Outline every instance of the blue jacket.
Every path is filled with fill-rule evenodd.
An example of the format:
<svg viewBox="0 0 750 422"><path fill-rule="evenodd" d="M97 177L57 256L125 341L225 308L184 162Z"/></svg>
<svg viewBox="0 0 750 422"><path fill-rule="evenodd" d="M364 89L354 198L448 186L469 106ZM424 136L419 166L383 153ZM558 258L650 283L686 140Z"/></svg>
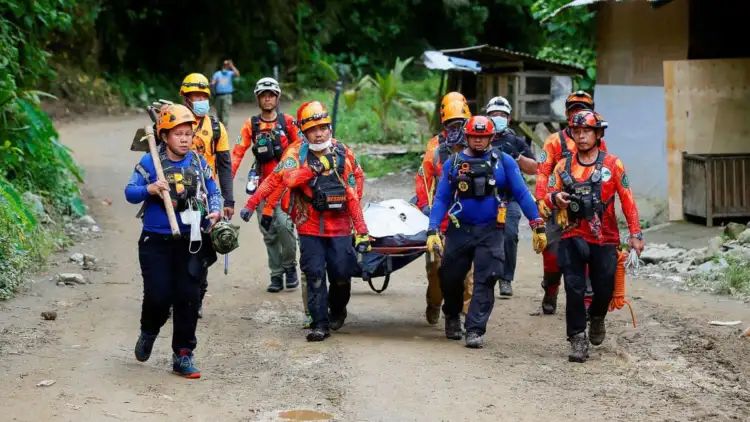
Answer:
<svg viewBox="0 0 750 422"><path fill-rule="evenodd" d="M489 195L477 198L460 198L456 196L456 178L459 170L453 165L455 155L444 162L442 174L438 184L432 210L431 209L429 228L435 230L439 230L441 222L449 211L462 223L479 226L495 224L499 205L497 195ZM501 193L507 189L512 193L512 197L518 202L525 216L530 220L539 218L538 210L534 200L526 185L515 160L510 156L495 149L487 152L481 158L490 162L492 151L499 155L499 159L495 162L494 173L496 190ZM476 158L461 152L457 156L462 159Z"/></svg>
<svg viewBox="0 0 750 422"><path fill-rule="evenodd" d="M161 199L148 193L147 185L157 180L156 172L151 155L146 153L142 158L131 176L130 180L125 189L126 200L131 203L136 204L146 201L143 217L143 230L145 231L163 234L171 234L168 218ZM221 211L221 195L210 173L210 168L203 157L199 157L201 165L204 170L204 179L207 192L210 212ZM176 167L189 167L192 163L194 151L190 151L182 160L177 162L171 161L172 165ZM177 213L177 220L181 233L190 233L190 226L183 224L179 213ZM143 172L147 173L148 178L144 177Z"/></svg>

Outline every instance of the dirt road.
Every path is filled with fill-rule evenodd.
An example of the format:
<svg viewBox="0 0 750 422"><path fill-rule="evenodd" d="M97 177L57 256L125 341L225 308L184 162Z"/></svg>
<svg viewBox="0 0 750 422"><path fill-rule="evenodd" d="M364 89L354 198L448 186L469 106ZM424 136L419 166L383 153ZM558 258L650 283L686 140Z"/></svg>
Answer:
<svg viewBox="0 0 750 422"><path fill-rule="evenodd" d="M16 299L0 303L0 419L25 421L48 420L280 420L282 411L311 410L340 421L585 420L750 420L750 339L740 340L738 327L711 327L708 320L740 320L750 325L750 305L702 295L690 296L651 287L645 281L633 280L628 288L639 318L639 328L633 329L625 312L610 314L606 344L593 349L590 361L584 365L567 363L563 316L531 316L540 306L540 259L532 253L528 239L523 238L514 298L497 302L483 350L469 350L443 337L442 326L429 327L423 319L425 279L422 259L397 273L385 294L377 295L356 279L346 326L325 343L305 343L299 290L268 294L264 247L255 221L241 227L241 248L233 254L230 274L224 277L219 264L212 268L204 319L199 321L197 358L204 377L192 382L169 374L171 326L164 327L149 363L136 363L132 350L138 332L141 286L135 247L140 224L134 217L138 207L127 204L122 192L138 156L127 150L134 129L145 122L141 117L99 118L61 126L62 138L86 170L86 190L92 213L104 230L99 237L72 248L38 275ZM57 272L77 269L66 258L74 251L89 252L100 258L100 270L83 272L91 284L60 288L48 279ZM58 310L57 321L41 321L40 311ZM236 134L245 109L235 112L230 133ZM55 380L50 387L35 387L41 380ZM381 180L380 194L392 189ZM244 192L238 179L235 191Z"/></svg>

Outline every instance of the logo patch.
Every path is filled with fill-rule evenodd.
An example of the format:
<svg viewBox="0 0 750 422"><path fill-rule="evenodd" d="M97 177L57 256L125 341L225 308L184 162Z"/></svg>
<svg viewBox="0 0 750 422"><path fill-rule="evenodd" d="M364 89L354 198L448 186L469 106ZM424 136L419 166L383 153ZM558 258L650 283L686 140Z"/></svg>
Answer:
<svg viewBox="0 0 750 422"><path fill-rule="evenodd" d="M348 182L351 187L355 187L356 185L356 180L354 174L349 174L348 181Z"/></svg>
<svg viewBox="0 0 750 422"><path fill-rule="evenodd" d="M629 185L629 179L626 173L622 175L621 183L623 187L627 189L627 188L631 187Z"/></svg>
<svg viewBox="0 0 750 422"><path fill-rule="evenodd" d="M539 156L538 162L541 163L545 162L547 160L547 156L546 151L542 151Z"/></svg>
<svg viewBox="0 0 750 422"><path fill-rule="evenodd" d="M611 170L606 167L602 167L602 171L601 172L602 176L602 180L603 182L607 182L611 179L612 175L612 174Z"/></svg>
<svg viewBox="0 0 750 422"><path fill-rule="evenodd" d="M292 157L288 158L284 161L283 167L287 169L294 168L296 167L296 162Z"/></svg>
<svg viewBox="0 0 750 422"><path fill-rule="evenodd" d="M555 187L556 183L555 174L551 174L549 178L548 185L548 187Z"/></svg>
<svg viewBox="0 0 750 422"><path fill-rule="evenodd" d="M468 191L469 187L468 183L464 181L460 181L458 185L458 190L462 191L460 192L464 192Z"/></svg>

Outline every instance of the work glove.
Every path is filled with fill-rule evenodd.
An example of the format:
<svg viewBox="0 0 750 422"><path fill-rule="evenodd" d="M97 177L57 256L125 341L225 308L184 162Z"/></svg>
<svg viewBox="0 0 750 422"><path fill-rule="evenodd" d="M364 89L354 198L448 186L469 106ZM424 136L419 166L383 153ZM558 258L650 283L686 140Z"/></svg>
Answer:
<svg viewBox="0 0 750 422"><path fill-rule="evenodd" d="M246 207L242 207L244 208L240 211L240 216L243 221L248 222L251 218L254 212L255 211Z"/></svg>
<svg viewBox="0 0 750 422"><path fill-rule="evenodd" d="M547 239L544 221L541 218L531 221L530 223L532 230L532 244L534 251L538 254L543 252L547 245Z"/></svg>
<svg viewBox="0 0 750 422"><path fill-rule="evenodd" d="M273 221L273 216L267 215L263 215L261 218L260 223L261 227L267 232L270 231Z"/></svg>
<svg viewBox="0 0 750 422"><path fill-rule="evenodd" d="M362 254L368 252L372 249L371 246L370 238L368 234L362 234L360 235L356 235L355 240L355 249L358 253Z"/></svg>
<svg viewBox="0 0 750 422"><path fill-rule="evenodd" d="M550 218L551 212L550 208L547 206L546 202L542 199L536 201L538 209L539 214L542 218L546 220Z"/></svg>
<svg viewBox="0 0 750 422"><path fill-rule="evenodd" d="M557 225L563 228L567 228L570 224L568 214L568 210L566 209L559 209L557 212L556 216L555 221Z"/></svg>
<svg viewBox="0 0 750 422"><path fill-rule="evenodd" d="M444 248L443 241L440 235L436 230L432 229L427 231L427 240L426 244L427 252L430 258L430 261L434 262L437 260L436 255L439 257L442 257Z"/></svg>
<svg viewBox="0 0 750 422"><path fill-rule="evenodd" d="M424 215L429 217L430 216L431 208L429 205L425 205L421 210L421 211Z"/></svg>

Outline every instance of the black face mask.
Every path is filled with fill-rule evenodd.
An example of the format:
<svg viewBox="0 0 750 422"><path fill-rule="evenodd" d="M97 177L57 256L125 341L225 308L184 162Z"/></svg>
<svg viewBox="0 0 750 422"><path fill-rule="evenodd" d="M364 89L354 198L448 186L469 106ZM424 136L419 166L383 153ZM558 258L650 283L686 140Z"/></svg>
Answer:
<svg viewBox="0 0 750 422"><path fill-rule="evenodd" d="M452 147L461 144L465 144L465 139L463 130L460 126L458 127L450 127L446 128L446 133L445 142L447 146Z"/></svg>

